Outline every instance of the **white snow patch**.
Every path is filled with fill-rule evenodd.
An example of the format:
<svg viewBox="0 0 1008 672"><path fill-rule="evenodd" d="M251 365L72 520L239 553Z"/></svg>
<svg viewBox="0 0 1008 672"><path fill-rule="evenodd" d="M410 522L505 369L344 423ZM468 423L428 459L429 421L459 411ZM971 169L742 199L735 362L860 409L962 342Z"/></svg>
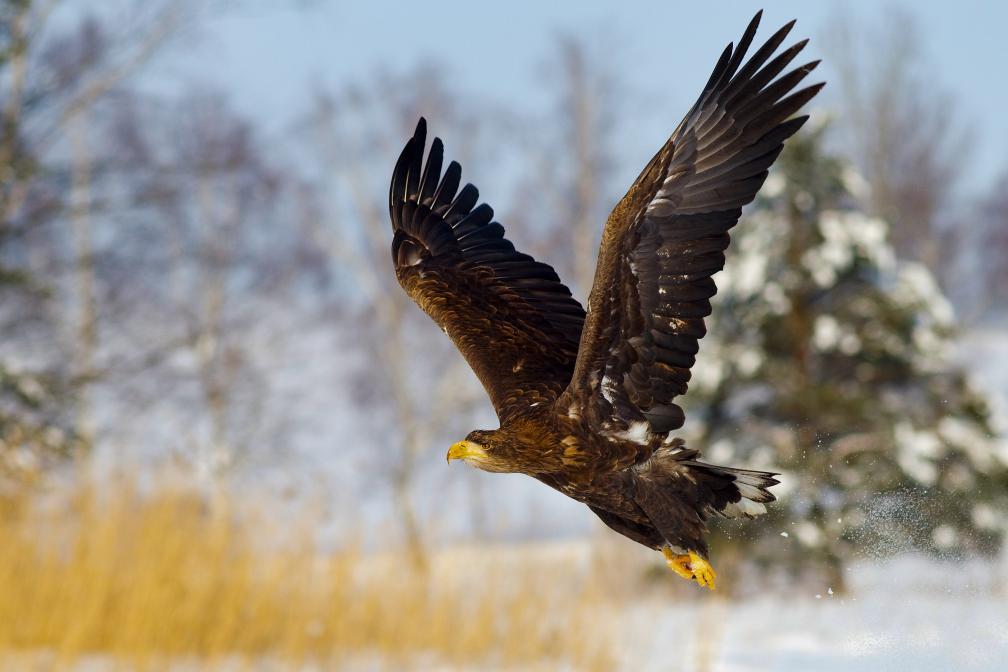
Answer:
<svg viewBox="0 0 1008 672"><path fill-rule="evenodd" d="M815 320L813 328L813 344L818 350L823 351L831 350L836 347L840 340L841 332L838 321L832 315L819 315Z"/></svg>
<svg viewBox="0 0 1008 672"><path fill-rule="evenodd" d="M802 521L794 528L799 541L805 546L814 547L820 546L823 542L823 535L821 531L816 525L809 521Z"/></svg>
<svg viewBox="0 0 1008 672"><path fill-rule="evenodd" d="M1000 514L991 506L985 503L975 505L972 511L971 517L974 523L981 529L995 530L1001 528L1004 522Z"/></svg>
<svg viewBox="0 0 1008 672"><path fill-rule="evenodd" d="M745 348L739 353L735 360L737 366L740 372L746 376L751 376L757 371L762 364L764 360L762 352L754 348Z"/></svg>
<svg viewBox="0 0 1008 672"><path fill-rule="evenodd" d="M705 348L701 351L705 354L697 359L692 369L690 384L691 389L706 391L714 391L724 379L727 373L727 368L717 343L712 338L710 342L705 343Z"/></svg>
<svg viewBox="0 0 1008 672"><path fill-rule="evenodd" d="M959 535L956 529L952 526L948 524L943 524L936 528L932 532L932 538L934 542L939 548L950 549L954 547L958 541Z"/></svg>
<svg viewBox="0 0 1008 672"><path fill-rule="evenodd" d="M869 184L856 169L849 165L845 165L840 176L845 189L858 199L865 199L870 195L871 189Z"/></svg>
<svg viewBox="0 0 1008 672"><path fill-rule="evenodd" d="M920 483L929 486L934 484L938 475L938 470L934 461L943 451L943 445L939 438L933 432L926 430L916 431L909 422L901 421L894 426L894 435L896 443L897 460L903 470Z"/></svg>
<svg viewBox="0 0 1008 672"><path fill-rule="evenodd" d="M761 195L768 198L775 198L783 193L786 186L786 181L784 177L778 170L769 174L761 190Z"/></svg>

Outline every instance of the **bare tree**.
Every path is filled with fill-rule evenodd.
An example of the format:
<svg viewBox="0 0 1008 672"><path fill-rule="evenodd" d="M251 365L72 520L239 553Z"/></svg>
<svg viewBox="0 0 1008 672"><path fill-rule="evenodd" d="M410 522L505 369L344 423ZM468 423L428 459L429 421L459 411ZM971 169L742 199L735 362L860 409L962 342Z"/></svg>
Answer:
<svg viewBox="0 0 1008 672"><path fill-rule="evenodd" d="M93 445L95 425L87 389L96 369L95 363L98 321L95 291L94 247L91 211L92 160L86 134L86 112L82 112L69 122L72 155L71 168L71 191L70 216L74 237L75 249L74 270L72 286L76 287L77 318L74 338L76 346L73 360L77 370L73 374L79 383L76 425L77 433L86 444Z"/></svg>
<svg viewBox="0 0 1008 672"><path fill-rule="evenodd" d="M0 3L0 261L4 301L0 317L5 355L18 365L0 365L3 381L3 454L21 454L20 462L47 463L46 454L78 454L93 443L93 421L87 401L96 336L91 246L94 161L88 142L88 112L125 83L171 35L190 3L145 2L141 11L119 17L121 32L108 30L97 18L74 16L72 8L61 14L58 3L38 0L6 0Z"/></svg>
<svg viewBox="0 0 1008 672"><path fill-rule="evenodd" d="M325 196L317 209L307 214L313 237L335 263L334 274L344 310L344 323L353 325L352 340L361 356L362 367L354 382L356 400L375 418L370 439L379 451L380 471L387 477L406 541L418 565L424 566L424 531L413 493L422 459L454 434L463 430L474 409L485 400L480 387L460 356L397 286L389 257L390 231L386 203L387 179L398 152L421 115L430 116L451 140L451 155L463 163L473 149L476 121L457 105L459 97L445 88L440 71L427 66L400 76L381 74L367 87L349 86L334 93L320 93L300 133L310 143L317 160L317 193Z"/></svg>
<svg viewBox="0 0 1008 672"><path fill-rule="evenodd" d="M137 99L120 107L103 133L103 145L115 159L107 165L117 176L114 214L106 219L96 264L101 308L114 322L98 364L125 414L144 416L150 403L185 420L170 445L184 448L209 475L220 476L262 441L266 425L283 417L280 407L268 417L263 412L268 391L266 377L271 339L281 338L281 324L296 325L294 311L276 310L287 302L287 293L298 269L299 234L279 223L291 215L292 185L276 162L267 159L261 141L249 123L231 111L225 99L217 93L202 91L188 94L173 104ZM278 313L283 320L263 318Z"/></svg>
<svg viewBox="0 0 1008 672"><path fill-rule="evenodd" d="M856 164L870 185L870 209L890 222L892 242L900 256L921 261L936 271L948 270L956 252L942 243L942 235L955 196L960 166L968 162L970 139L952 95L941 87L928 63L926 52L914 16L904 9L890 8L879 23L870 24L844 13L831 20L829 33L824 40L831 62L840 72L841 125ZM884 45L884 48L865 49L865 45Z"/></svg>
<svg viewBox="0 0 1008 672"><path fill-rule="evenodd" d="M79 445L91 445L95 438L89 391L97 373L94 367L99 332L95 290L94 244L96 180L102 179L101 159L93 146L93 110L126 90L128 83L181 26L198 2L155 2L121 6L113 24L107 16L73 14L76 9L45 1L9 0L0 4L0 51L2 126L0 133L0 210L4 257L18 271L38 280L35 287L49 300L35 302L31 316L46 329L44 354L40 349L37 330L27 341L8 331L4 339L24 357L31 350L48 378L67 391L65 402L76 407L72 424ZM22 314L14 323L25 322Z"/></svg>
<svg viewBox="0 0 1008 672"><path fill-rule="evenodd" d="M576 295L586 297L593 282L598 246L604 221L619 195L611 182L616 161L612 144L614 124L622 91L617 82L612 54L602 54L585 40L566 35L558 39L556 49L547 62L544 73L549 89L556 92L549 114L551 124L537 127L534 134L525 132L525 162L537 167L520 186L520 194L514 201L516 207L507 213L508 230L529 238L530 251L552 265Z"/></svg>
<svg viewBox="0 0 1008 672"><path fill-rule="evenodd" d="M613 101L617 99L613 74L597 54L593 54L583 41L567 36L559 42L556 79L560 85L559 117L562 121L563 140L567 150L566 155L572 157L566 188L559 191L567 206L559 210L568 214L564 221L558 222L558 230L567 232L573 254L573 282L586 296L591 287L603 221L611 204L606 197L610 195L606 178L610 176L613 162L611 148L607 146L611 133L614 115Z"/></svg>
<svg viewBox="0 0 1008 672"><path fill-rule="evenodd" d="M977 293L983 297L978 312L983 313L997 312L1002 313L1008 310L1008 169L995 182L992 188L980 205L979 212L976 218L979 225L979 241L977 257L981 258L981 263L972 263L968 270L974 282L978 280L975 276L978 268L982 270Z"/></svg>

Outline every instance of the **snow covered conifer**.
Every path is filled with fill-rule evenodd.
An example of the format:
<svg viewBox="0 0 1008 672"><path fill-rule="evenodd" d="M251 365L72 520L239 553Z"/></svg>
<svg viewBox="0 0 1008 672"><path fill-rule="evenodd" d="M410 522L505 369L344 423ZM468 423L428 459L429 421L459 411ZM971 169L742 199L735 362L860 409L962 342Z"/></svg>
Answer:
<svg viewBox="0 0 1008 672"><path fill-rule="evenodd" d="M824 127L791 139L756 203L735 230L725 270L717 279L719 290L690 388L688 423L693 445L704 446L704 459L784 471L778 502L742 539L732 531L730 543L746 544L748 556L800 569L824 571L839 585L844 560L912 549L940 554L996 551L1006 528L1002 512L1008 503L1008 450L992 431L987 405L951 358L956 334L955 313L925 266L896 259L887 240L887 223L864 214L858 203L869 186L847 164L823 152Z"/></svg>

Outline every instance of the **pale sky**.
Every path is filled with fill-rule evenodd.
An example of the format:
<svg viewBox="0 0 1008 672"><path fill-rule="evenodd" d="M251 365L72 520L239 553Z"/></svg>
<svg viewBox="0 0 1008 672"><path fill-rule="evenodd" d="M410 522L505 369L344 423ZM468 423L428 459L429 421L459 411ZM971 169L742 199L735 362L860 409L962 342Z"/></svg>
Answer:
<svg viewBox="0 0 1008 672"><path fill-rule="evenodd" d="M672 2L555 2L520 0L493 3L456 1L414 3L383 0L350 3L316 0L285 2L264 0L215 16L185 48L185 56L160 67L163 74L224 86L239 109L254 115L272 131L280 131L304 105L309 85L360 81L380 67L403 71L419 61L440 64L462 89L486 100L507 100L513 107L534 106L548 99L542 70L556 36L566 31L605 43L602 49L613 52L626 85L650 104L668 107L668 127L639 127L633 118L619 119L617 125L634 133L643 145L658 147L698 93L723 46L738 37L757 8L766 6L758 40L792 18L799 19L792 37L811 37L807 58L822 57L820 46L839 10L866 17L881 13L882 3L865 0L844 2L772 1ZM1004 70L1008 57L1003 31L1008 22L1008 2L922 0L891 4L907 8L917 19L929 62L939 85L952 93L977 141L971 164L964 167L967 189L982 190L994 176L1008 168L1008 87ZM828 106L831 95L839 95L839 86L827 87L821 99ZM828 61L817 73L819 79L831 80ZM885 44L864 44L866 50L884 50Z"/></svg>

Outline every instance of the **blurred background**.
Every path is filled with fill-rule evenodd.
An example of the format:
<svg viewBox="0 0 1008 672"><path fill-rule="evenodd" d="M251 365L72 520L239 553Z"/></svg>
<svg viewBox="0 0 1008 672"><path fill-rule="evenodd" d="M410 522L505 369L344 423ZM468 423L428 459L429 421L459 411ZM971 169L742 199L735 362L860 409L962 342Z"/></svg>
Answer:
<svg viewBox="0 0 1008 672"><path fill-rule="evenodd" d="M448 339L398 289L388 254L387 186L394 160L422 113L519 248L553 265L579 298L587 296L604 217L694 101L724 45L740 36L758 3L419 3L0 0L0 665L3 669L510 670L999 670L1008 656L1008 559L1002 549L1008 495L1008 90L1003 85L1005 5L986 3L769 2L758 40L792 18L828 85L737 229L688 397L684 438L710 461L781 471L780 501L760 520L714 525L712 543L720 590L704 594L665 569L661 557L606 530L586 508L523 476L488 474L443 462L448 444L497 421L482 389Z"/></svg>

